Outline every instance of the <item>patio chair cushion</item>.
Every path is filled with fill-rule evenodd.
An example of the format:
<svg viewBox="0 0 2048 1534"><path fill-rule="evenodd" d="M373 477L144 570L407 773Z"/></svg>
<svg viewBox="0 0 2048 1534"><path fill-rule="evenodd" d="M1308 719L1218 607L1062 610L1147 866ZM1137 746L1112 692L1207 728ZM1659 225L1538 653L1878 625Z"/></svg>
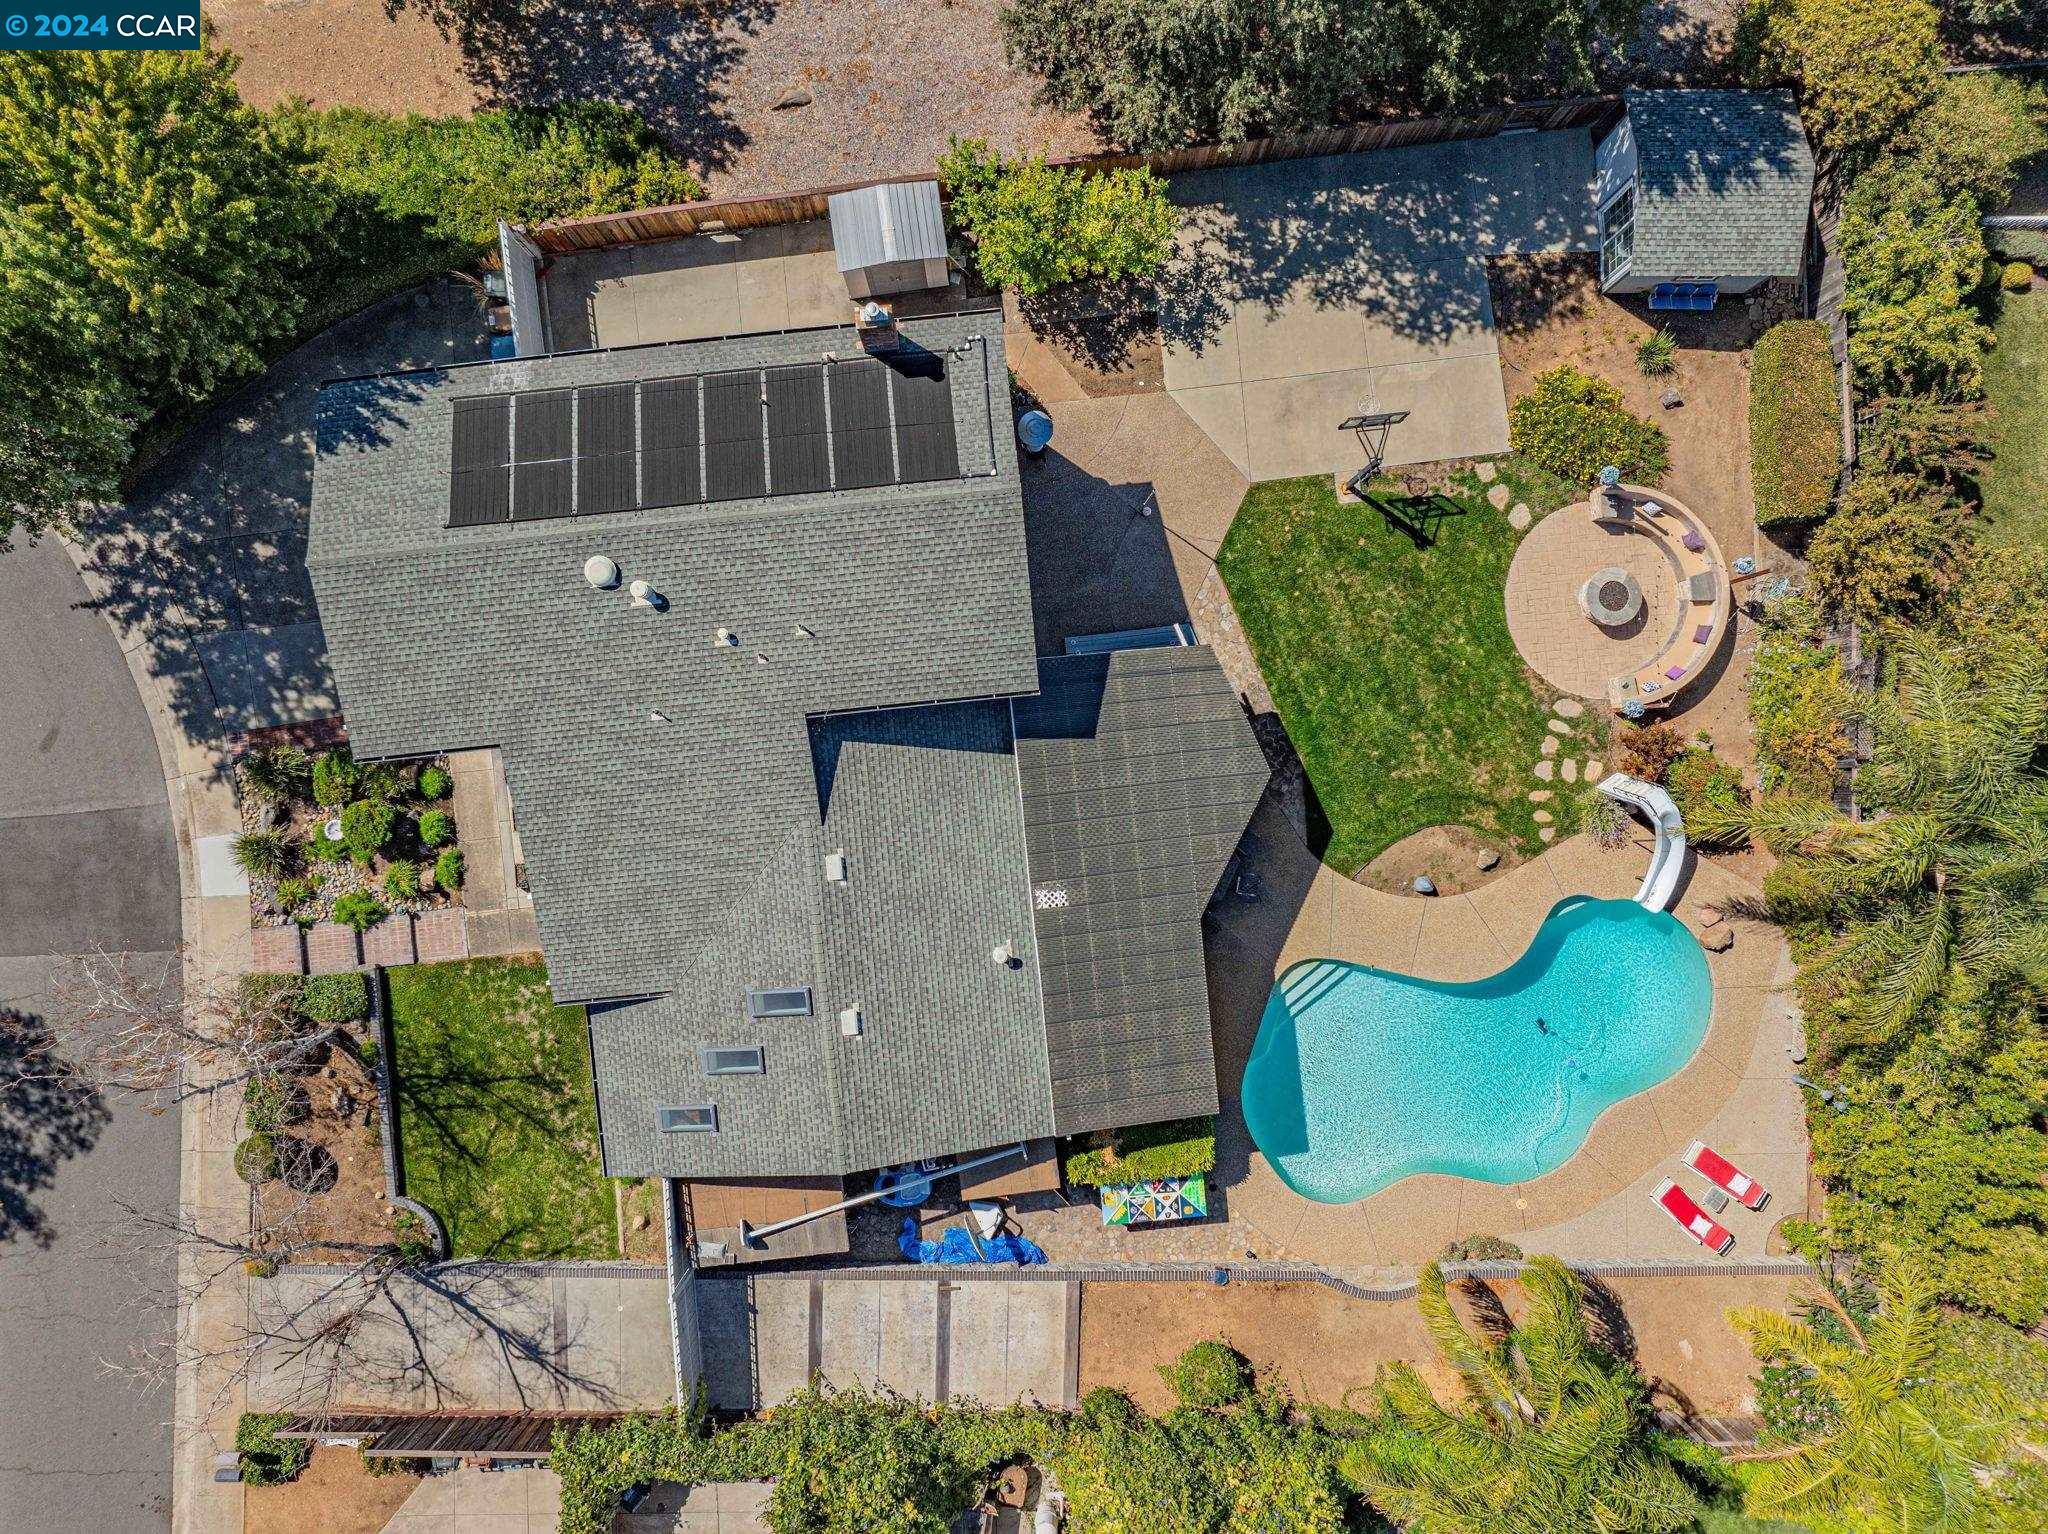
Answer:
<svg viewBox="0 0 2048 1534"><path fill-rule="evenodd" d="M1665 676L1674 681L1682 679L1685 674L1685 669L1681 666L1673 666L1666 669Z"/></svg>
<svg viewBox="0 0 2048 1534"><path fill-rule="evenodd" d="M1713 626L1709 623L1699 625L1695 630L1693 636L1694 643L1703 645L1707 643L1713 633Z"/></svg>

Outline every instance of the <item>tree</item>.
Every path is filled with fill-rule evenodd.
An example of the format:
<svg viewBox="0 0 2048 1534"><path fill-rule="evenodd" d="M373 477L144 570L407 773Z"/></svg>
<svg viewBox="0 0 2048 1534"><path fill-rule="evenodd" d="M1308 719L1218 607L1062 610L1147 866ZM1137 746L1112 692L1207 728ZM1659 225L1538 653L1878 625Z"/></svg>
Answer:
<svg viewBox="0 0 2048 1534"><path fill-rule="evenodd" d="M1859 420L1858 466L1868 472L1915 475L1953 489L1963 487L1992 456L1983 433L1987 409L1981 403L1950 401L1924 395L1907 395L1876 400Z"/></svg>
<svg viewBox="0 0 2048 1534"><path fill-rule="evenodd" d="M1942 1324L1930 1279L1910 1263L1889 1264L1879 1282L1879 1311L1861 1323L1832 1294L1823 1294L1832 1328L1754 1308L1732 1311L1729 1320L1748 1337L1759 1359L1783 1359L1806 1374L1825 1404L1826 1427L1809 1442L1748 1457L1756 1469L1747 1484L1746 1507L1754 1517L1801 1519L1824 1531L1905 1530L1926 1534L1979 1529L1989 1486L2001 1475L2038 1421L2048 1401L2022 1401L1988 1372L1943 1347Z"/></svg>
<svg viewBox="0 0 2048 1534"><path fill-rule="evenodd" d="M306 302L306 277L325 213L318 187L303 173L310 159L303 147L241 101L233 84L234 56L207 47L197 51L57 51L0 53L0 314L38 314L49 333L72 338L82 356L109 359L116 373L152 401L160 394L196 398L261 365L266 341L290 332Z"/></svg>
<svg viewBox="0 0 2048 1534"><path fill-rule="evenodd" d="M1554 1258L1539 1255L1524 1270L1528 1309L1523 1321L1498 1337L1469 1331L1451 1307L1441 1266L1432 1263L1419 1276L1418 1304L1439 1354L1464 1380L1466 1399L1456 1410L1440 1405L1413 1368L1403 1363L1383 1368L1377 1386L1381 1416L1340 1457L1341 1472L1388 1517L1419 1534L1569 1534L1673 1530L1688 1527L1702 1510L1695 1494L1650 1438L1646 1389L1633 1369L1594 1346L1588 1333L1578 1278Z"/></svg>
<svg viewBox="0 0 2048 1534"><path fill-rule="evenodd" d="M973 239L977 268L990 285L1014 287L1026 298L1083 278L1114 280L1151 275L1162 266L1172 242L1176 217L1162 181L1147 169L1096 172L1050 167L1041 156L1009 161L990 153L984 140L955 140L940 162L940 176L949 194L952 220Z"/></svg>
<svg viewBox="0 0 2048 1534"><path fill-rule="evenodd" d="M1742 74L1753 84L1795 83L1810 133L1828 152L1866 156L1880 150L1915 112L1935 96L1940 84L1939 14L1928 0L1753 0L1738 24L1736 51Z"/></svg>
<svg viewBox="0 0 2048 1534"><path fill-rule="evenodd" d="M1982 355L1996 337L1964 302L1981 281L1986 254L1976 203L1964 194L1945 195L1929 178L1916 175L1902 180L1876 180L1858 186L1846 203L1839 234L1846 281L1842 309L1850 324L1850 356L1864 388L1893 393L1934 393L1949 397L1973 397L1981 392Z"/></svg>
<svg viewBox="0 0 2048 1534"><path fill-rule="evenodd" d="M1811 591L1824 608L1865 623L1926 615L1960 571L1971 545L1963 511L1940 488L1909 476L1871 473L1857 478L1808 544Z"/></svg>
<svg viewBox="0 0 2048 1534"><path fill-rule="evenodd" d="M1545 69L1559 87L1589 84L1591 50L1601 38L1632 36L1640 15L1639 0L1494 0L1282 0L1178 0L1013 0L1001 17L1010 62L1038 76L1046 103L1091 117L1110 141L1133 149L1150 150L1322 126L1354 109L1391 99L1429 109L1456 106Z"/></svg>
<svg viewBox="0 0 2048 1534"><path fill-rule="evenodd" d="M2038 647L2008 640L1964 661L1924 635L1901 640L1896 696L1869 700L1875 739L1873 759L1859 776L1859 796L1871 818L1853 820L1823 801L1787 795L1704 817L1698 831L1711 838L1732 830L1757 835L1784 857L1765 883L1765 914L1808 935L1800 983L1814 1009L1837 1014L1828 1031L1835 1044L1874 1045L1894 1041L1933 999L1965 985L1968 994L2048 995L2048 779L2036 757L2048 737L2048 665Z"/></svg>

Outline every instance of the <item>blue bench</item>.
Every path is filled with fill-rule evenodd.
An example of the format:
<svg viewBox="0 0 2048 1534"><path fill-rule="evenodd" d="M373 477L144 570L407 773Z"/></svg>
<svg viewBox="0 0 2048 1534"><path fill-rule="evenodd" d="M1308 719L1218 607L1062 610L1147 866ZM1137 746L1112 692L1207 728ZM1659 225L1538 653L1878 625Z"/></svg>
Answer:
<svg viewBox="0 0 2048 1534"><path fill-rule="evenodd" d="M1653 287L1648 298L1648 308L1654 311L1672 311L1703 312L1713 310L1718 298L1718 284L1710 282L1672 282L1658 284Z"/></svg>

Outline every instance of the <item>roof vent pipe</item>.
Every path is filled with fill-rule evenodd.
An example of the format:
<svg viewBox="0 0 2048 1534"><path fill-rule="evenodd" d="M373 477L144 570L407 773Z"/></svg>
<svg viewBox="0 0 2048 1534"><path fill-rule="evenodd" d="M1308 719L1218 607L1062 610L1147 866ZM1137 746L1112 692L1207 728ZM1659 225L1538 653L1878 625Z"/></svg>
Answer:
<svg viewBox="0 0 2048 1534"><path fill-rule="evenodd" d="M619 565L609 557L601 555L592 555L584 564L583 573L588 584L597 590L612 590L617 588L621 581L621 571Z"/></svg>
<svg viewBox="0 0 2048 1534"><path fill-rule="evenodd" d="M716 630L713 643L723 647L737 647L739 642L736 634L728 628L721 627Z"/></svg>
<svg viewBox="0 0 2048 1534"><path fill-rule="evenodd" d="M997 966L1007 969L1017 968L1019 961L1018 955L1014 942L1006 941L992 949L991 958Z"/></svg>
<svg viewBox="0 0 2048 1534"><path fill-rule="evenodd" d="M635 579L628 588L634 606L657 611L664 610L667 605L666 598L652 587L650 583L641 579Z"/></svg>

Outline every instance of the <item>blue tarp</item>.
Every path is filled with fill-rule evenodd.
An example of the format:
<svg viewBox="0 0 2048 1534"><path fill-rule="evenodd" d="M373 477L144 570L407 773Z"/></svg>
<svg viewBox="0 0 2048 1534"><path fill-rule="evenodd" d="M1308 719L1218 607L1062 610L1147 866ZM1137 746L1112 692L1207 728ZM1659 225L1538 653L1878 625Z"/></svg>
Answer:
<svg viewBox="0 0 2048 1534"><path fill-rule="evenodd" d="M907 1260L922 1264L1011 1263L1024 1266L1044 1264L1048 1260L1042 1249L1023 1237L1004 1234L982 1242L980 1253L966 1229L958 1226L946 1228L937 1242L920 1239L916 1217L906 1216L898 1244Z"/></svg>

